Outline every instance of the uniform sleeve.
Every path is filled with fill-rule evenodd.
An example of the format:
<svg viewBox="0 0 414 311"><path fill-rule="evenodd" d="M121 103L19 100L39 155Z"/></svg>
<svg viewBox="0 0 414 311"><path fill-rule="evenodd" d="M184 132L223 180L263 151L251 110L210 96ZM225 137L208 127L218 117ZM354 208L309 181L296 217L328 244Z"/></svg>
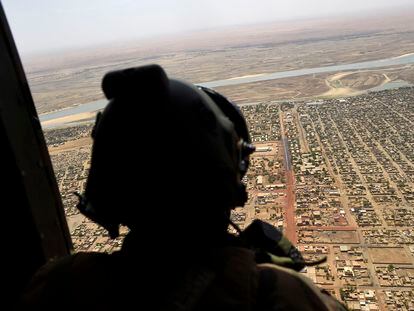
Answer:
<svg viewBox="0 0 414 311"><path fill-rule="evenodd" d="M19 302L18 310L30 310L39 309L48 310L47 306L53 305L55 301L53 301L56 294L61 290L57 284L56 280L60 279L65 266L69 264L73 258L69 256L60 261L48 263L37 271L28 285Z"/></svg>
<svg viewBox="0 0 414 311"><path fill-rule="evenodd" d="M277 311L281 310L304 311L343 311L347 309L333 297L313 284L309 279L292 270L269 264L258 265L259 275L259 284L257 298L258 310L268 310Z"/></svg>

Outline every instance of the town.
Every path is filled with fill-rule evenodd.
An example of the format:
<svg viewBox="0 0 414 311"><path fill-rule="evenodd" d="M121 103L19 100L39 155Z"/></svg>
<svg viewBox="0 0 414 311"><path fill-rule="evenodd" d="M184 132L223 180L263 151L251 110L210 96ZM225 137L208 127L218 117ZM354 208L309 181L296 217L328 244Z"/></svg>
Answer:
<svg viewBox="0 0 414 311"><path fill-rule="evenodd" d="M242 105L241 109L247 120L256 152L252 155L250 169L245 179L249 193L249 199L245 207L235 208L231 218L243 229L256 218L266 221L278 228L298 247L306 258L312 260L327 256L327 263L308 268L302 272L319 285L341 300L352 310L414 310L414 88L401 88L336 99L319 99L282 102L272 101ZM76 208L77 198L72 194L77 191L82 193L90 162L91 144L90 133L92 125L86 124L73 127L49 130L45 133L62 197L75 250L111 252L120 248L123 236L127 233L127 228L122 228L120 237L112 241L104 230L79 214Z"/></svg>

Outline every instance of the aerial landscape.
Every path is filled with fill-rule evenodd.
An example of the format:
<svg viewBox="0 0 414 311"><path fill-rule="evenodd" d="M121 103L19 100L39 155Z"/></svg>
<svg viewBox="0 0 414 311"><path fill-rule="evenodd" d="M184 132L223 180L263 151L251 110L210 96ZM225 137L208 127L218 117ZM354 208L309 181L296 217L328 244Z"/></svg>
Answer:
<svg viewBox="0 0 414 311"><path fill-rule="evenodd" d="M303 273L346 304L350 310L414 310L414 21L414 9L348 17L309 19L233 27L151 39L92 49L69 51L65 54L27 57L23 60L30 86L45 134L62 198L75 250L109 252L119 249L127 229L123 227L120 238L111 240L104 230L82 216L76 208L77 199L72 192L83 190L88 172L92 142L90 135L97 110L102 109L106 102L100 88L102 76L111 70L153 63L162 64L169 76L212 87L239 105L247 121L256 151L252 156L250 169L245 178L250 197L245 207L236 208L231 217L243 229L257 217L279 228L302 252L307 259L317 259L327 255L326 263L306 269Z"/></svg>

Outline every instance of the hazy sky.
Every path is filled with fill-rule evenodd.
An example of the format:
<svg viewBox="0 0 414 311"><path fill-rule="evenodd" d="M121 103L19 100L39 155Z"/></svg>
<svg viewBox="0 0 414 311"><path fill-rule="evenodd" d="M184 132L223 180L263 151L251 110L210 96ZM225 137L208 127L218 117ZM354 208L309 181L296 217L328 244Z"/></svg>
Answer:
<svg viewBox="0 0 414 311"><path fill-rule="evenodd" d="M344 13L381 10L385 8L393 8L405 5L414 5L414 0L28 0L27 0L0 0L4 7L17 44L21 54L26 53L90 45L150 36L157 34L180 32L229 25L242 24L331 15L338 15Z"/></svg>

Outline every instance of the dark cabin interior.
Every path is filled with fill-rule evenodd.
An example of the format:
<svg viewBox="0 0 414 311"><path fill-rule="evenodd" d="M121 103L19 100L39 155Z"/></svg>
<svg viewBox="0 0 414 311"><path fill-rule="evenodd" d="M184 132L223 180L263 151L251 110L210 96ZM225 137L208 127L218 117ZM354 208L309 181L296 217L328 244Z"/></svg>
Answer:
<svg viewBox="0 0 414 311"><path fill-rule="evenodd" d="M3 9L0 2L0 118L1 174L2 178L1 195L2 218L3 260L3 306L12 306L35 271L46 262L71 253L72 247L71 241L58 188L45 141L38 117L22 65Z"/></svg>

